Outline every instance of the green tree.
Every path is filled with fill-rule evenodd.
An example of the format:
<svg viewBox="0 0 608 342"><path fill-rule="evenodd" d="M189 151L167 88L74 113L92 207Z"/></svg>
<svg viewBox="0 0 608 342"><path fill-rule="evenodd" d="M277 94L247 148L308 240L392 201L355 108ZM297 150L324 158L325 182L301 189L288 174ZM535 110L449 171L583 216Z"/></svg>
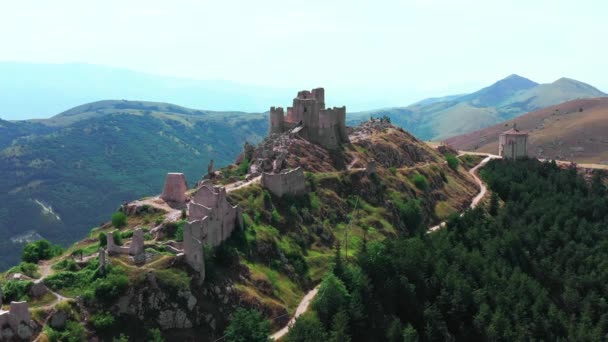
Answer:
<svg viewBox="0 0 608 342"><path fill-rule="evenodd" d="M60 255L63 251L62 247L58 245L53 245L48 241L43 239L35 242L29 243L25 246L22 256L22 260L26 262L32 263L36 263L41 260L48 260L56 256Z"/></svg>
<svg viewBox="0 0 608 342"><path fill-rule="evenodd" d="M319 318L324 325L328 326L331 324L333 316L338 312L343 310L349 302L349 294L343 282L339 279L330 271L324 278L320 285L319 290L312 304L313 309L318 313Z"/></svg>
<svg viewBox="0 0 608 342"><path fill-rule="evenodd" d="M329 340L331 342L350 342L351 338L349 328L349 316L345 311L341 311L334 315L332 322L332 327Z"/></svg>
<svg viewBox="0 0 608 342"><path fill-rule="evenodd" d="M119 229L127 225L127 217L124 212L118 211L113 214L111 220L113 226Z"/></svg>
<svg viewBox="0 0 608 342"><path fill-rule="evenodd" d="M271 332L270 322L268 320L264 319L260 312L254 310L250 310L239 308L236 311L225 332L226 340L230 342L266 342L270 341L269 337Z"/></svg>
<svg viewBox="0 0 608 342"><path fill-rule="evenodd" d="M339 241L336 241L335 248L334 263L333 272L337 277L341 279L344 275L344 266L342 257L341 252L341 245Z"/></svg>
<svg viewBox="0 0 608 342"><path fill-rule="evenodd" d="M403 327L401 322L398 318L394 318L390 323L386 332L386 341L389 342L401 342L403 339Z"/></svg>
<svg viewBox="0 0 608 342"><path fill-rule="evenodd" d="M419 338L418 334L416 330L411 324L407 324L406 328L403 331L403 342L418 342Z"/></svg>
<svg viewBox="0 0 608 342"><path fill-rule="evenodd" d="M447 154L445 157L446 160L448 165L451 169L455 170L457 169L459 165L459 161L458 158L451 154Z"/></svg>
<svg viewBox="0 0 608 342"><path fill-rule="evenodd" d="M415 186L419 189L425 191L427 190L429 186L427 181L426 177L421 174L417 173L413 175L412 180Z"/></svg>
<svg viewBox="0 0 608 342"><path fill-rule="evenodd" d="M497 193L496 192L492 192L489 205L488 213L493 216L497 215L499 207L499 198Z"/></svg>
<svg viewBox="0 0 608 342"><path fill-rule="evenodd" d="M107 335L112 333L115 327L116 321L113 315L109 312L101 312L91 316L91 323L95 329L95 331L103 335Z"/></svg>
<svg viewBox="0 0 608 342"><path fill-rule="evenodd" d="M285 338L285 342L308 342L327 341L327 335L324 326L313 312L307 312L296 319L295 324L291 328Z"/></svg>

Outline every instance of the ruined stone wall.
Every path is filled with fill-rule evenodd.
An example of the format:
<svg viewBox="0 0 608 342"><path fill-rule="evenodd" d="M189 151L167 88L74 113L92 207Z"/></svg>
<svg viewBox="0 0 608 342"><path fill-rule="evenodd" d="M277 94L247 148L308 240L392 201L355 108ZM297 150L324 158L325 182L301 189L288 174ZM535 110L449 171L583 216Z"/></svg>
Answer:
<svg viewBox="0 0 608 342"><path fill-rule="evenodd" d="M114 234L113 232L109 232L108 234L107 232L107 250L108 254L129 254L130 248L128 247L123 246L119 246L114 243Z"/></svg>
<svg viewBox="0 0 608 342"><path fill-rule="evenodd" d="M341 143L348 142L348 136L346 131L345 118L345 107L335 107L331 109L321 110L319 114L319 119L318 136L315 142L327 148L335 148Z"/></svg>
<svg viewBox="0 0 608 342"><path fill-rule="evenodd" d="M306 192L306 186L303 168L299 167L296 169L291 171L275 174L263 173L261 181L262 186L270 191L276 196L281 197L286 194L295 195L300 195Z"/></svg>
<svg viewBox="0 0 608 342"><path fill-rule="evenodd" d="M4 330L0 331L0 340L10 340L9 336L18 337L23 340L28 340L32 334L32 330L30 326L30 322L31 320L27 302L11 302L9 311L2 311L0 308L0 327L9 326L12 331L10 334L7 334L8 331Z"/></svg>
<svg viewBox="0 0 608 342"><path fill-rule="evenodd" d="M204 256L203 245L201 240L202 230L196 225L188 223L184 229L184 235L183 248L185 256L185 259L189 266L200 274L199 282L203 283L205 276Z"/></svg>
<svg viewBox="0 0 608 342"><path fill-rule="evenodd" d="M271 107L270 112L270 123L269 134L280 133L284 132L284 123L285 119L284 115L284 111L282 107Z"/></svg>
<svg viewBox="0 0 608 342"><path fill-rule="evenodd" d="M203 246L208 245L213 247L217 246L230 237L235 228L243 221L239 219L240 212L237 206L232 206L228 201L226 197L226 189L223 187L217 187L210 183L203 183L197 191L193 194L191 202L188 205L188 221L184 230L184 234L183 249L187 263L201 275L200 282L205 276Z"/></svg>

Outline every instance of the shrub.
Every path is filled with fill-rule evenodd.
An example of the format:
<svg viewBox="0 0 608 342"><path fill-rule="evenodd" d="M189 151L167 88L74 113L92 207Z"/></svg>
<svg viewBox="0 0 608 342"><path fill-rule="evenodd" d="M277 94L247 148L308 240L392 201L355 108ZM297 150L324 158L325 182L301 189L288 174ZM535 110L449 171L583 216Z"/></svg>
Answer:
<svg viewBox="0 0 608 342"><path fill-rule="evenodd" d="M418 200L410 200L404 203L400 201L396 203L400 216L406 227L411 234L416 233L419 229L423 221L423 213L422 209Z"/></svg>
<svg viewBox="0 0 608 342"><path fill-rule="evenodd" d="M120 229L121 228L127 225L127 217L123 212L119 211L113 214L111 220L113 226Z"/></svg>
<svg viewBox="0 0 608 342"><path fill-rule="evenodd" d="M321 341L327 341L327 335L323 326L315 314L311 312L307 312L296 319L294 324L285 338L285 342L298 342Z"/></svg>
<svg viewBox="0 0 608 342"><path fill-rule="evenodd" d="M267 208L265 209L270 210L272 207L272 199L270 193L266 190L264 190L263 193L263 198L264 208Z"/></svg>
<svg viewBox="0 0 608 342"><path fill-rule="evenodd" d="M127 288L129 283L128 278L125 274L119 273L110 273L104 278L100 278L95 281L92 285L94 289L94 294L97 299L106 303L110 303L124 293Z"/></svg>
<svg viewBox="0 0 608 342"><path fill-rule="evenodd" d="M3 283L2 289L3 297L6 302L28 300L28 294L29 290L32 285L32 281L20 280L10 280Z"/></svg>
<svg viewBox="0 0 608 342"><path fill-rule="evenodd" d="M79 270L79 268L77 264L74 260L70 258L67 258L62 260L51 267L55 270L63 270L68 271L75 272Z"/></svg>
<svg viewBox="0 0 608 342"><path fill-rule="evenodd" d="M185 271L172 268L161 270L155 271L157 279L159 280L159 282L177 291L188 288L190 283L190 279L188 275Z"/></svg>
<svg viewBox="0 0 608 342"><path fill-rule="evenodd" d="M99 235L99 246L102 247L106 247L107 245L107 235L103 232L102 231Z"/></svg>
<svg viewBox="0 0 608 342"><path fill-rule="evenodd" d="M49 326L48 325L44 327L44 331L47 336L49 341L53 342L58 341L74 342L85 341L86 339L86 331L83 325L78 322L72 321L68 321L65 328L62 330L56 330Z"/></svg>
<svg viewBox="0 0 608 342"><path fill-rule="evenodd" d="M234 314L232 319L225 332L226 340L230 342L268 342L271 331L270 321L264 319L260 312L253 310L238 308Z"/></svg>
<svg viewBox="0 0 608 342"><path fill-rule="evenodd" d="M236 175L239 176L243 176L247 174L249 170L250 165L250 161L248 159L244 159L239 165L236 171Z"/></svg>
<svg viewBox="0 0 608 342"><path fill-rule="evenodd" d="M164 342L165 340L162 336L160 329L156 328L152 328L154 329L150 329L148 333L148 341L151 342Z"/></svg>
<svg viewBox="0 0 608 342"><path fill-rule="evenodd" d="M116 321L112 313L108 312L101 312L91 316L91 323L97 332L105 335L110 334L115 327Z"/></svg>
<svg viewBox="0 0 608 342"><path fill-rule="evenodd" d="M29 243L25 246L22 257L23 261L31 263L36 263L41 260L47 260L59 255L63 252L63 248L58 245L53 245L48 241L43 239L35 242Z"/></svg>
<svg viewBox="0 0 608 342"><path fill-rule="evenodd" d="M455 170L457 169L459 165L459 161L458 158L453 155L449 154L448 153L445 157L446 160L448 165L451 169Z"/></svg>
<svg viewBox="0 0 608 342"><path fill-rule="evenodd" d="M22 273L26 275L31 278L37 278L41 276L38 272L38 265L31 263L25 262L21 262L20 264L10 269L8 272L13 273Z"/></svg>
<svg viewBox="0 0 608 342"><path fill-rule="evenodd" d="M421 174L417 173L412 178L412 180L415 186L419 189L424 191L428 189L428 183L425 177Z"/></svg>
<svg viewBox="0 0 608 342"><path fill-rule="evenodd" d="M396 175L396 171L397 171L396 167L392 166L394 167L389 167L388 171L389 169L389 171L392 175Z"/></svg>
<svg viewBox="0 0 608 342"><path fill-rule="evenodd" d="M443 182L447 183L448 181L447 177L444 170L440 170L439 172L441 177L443 181Z"/></svg>
<svg viewBox="0 0 608 342"><path fill-rule="evenodd" d="M275 209L274 208L271 214L272 218L272 222L276 224L276 223L280 223L282 220L283 219L279 212Z"/></svg>
<svg viewBox="0 0 608 342"><path fill-rule="evenodd" d="M113 234L113 240L115 245L120 246L123 244L123 240L122 239L123 237L120 231L114 231Z"/></svg>

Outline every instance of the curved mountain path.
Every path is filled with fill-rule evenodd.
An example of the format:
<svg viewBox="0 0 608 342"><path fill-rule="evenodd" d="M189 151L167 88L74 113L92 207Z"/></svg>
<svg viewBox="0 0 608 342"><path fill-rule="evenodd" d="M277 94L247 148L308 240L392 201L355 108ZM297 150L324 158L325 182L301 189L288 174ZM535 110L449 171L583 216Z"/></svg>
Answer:
<svg viewBox="0 0 608 342"><path fill-rule="evenodd" d="M293 318L282 328L269 337L273 340L279 340L287 334L295 322L297 318L307 311L310 304L318 292L320 284L306 294L298 306ZM473 198L470 208L475 208L487 192L487 188L481 179L477 175L477 171L492 159L502 158L496 155L475 153L477 155L483 155L487 157L468 171L480 187L479 193ZM439 224L429 228L427 233L431 233L445 226L445 221ZM461 152L458 156L469 153L467 152Z"/></svg>
<svg viewBox="0 0 608 342"><path fill-rule="evenodd" d="M283 328L271 335L271 339L278 340L285 336L293 325L298 317L307 311L310 304L316 295L319 289L319 285L318 285L306 294L298 306L294 315L294 316Z"/></svg>
<svg viewBox="0 0 608 342"><path fill-rule="evenodd" d="M37 284L43 282L47 277L51 275L52 271L52 265L47 261L42 261L38 263L39 267L39 271L41 276L33 282ZM54 301L38 308L49 309L55 306L59 302L64 300L73 299L68 297L63 296L47 287L49 292L56 297Z"/></svg>

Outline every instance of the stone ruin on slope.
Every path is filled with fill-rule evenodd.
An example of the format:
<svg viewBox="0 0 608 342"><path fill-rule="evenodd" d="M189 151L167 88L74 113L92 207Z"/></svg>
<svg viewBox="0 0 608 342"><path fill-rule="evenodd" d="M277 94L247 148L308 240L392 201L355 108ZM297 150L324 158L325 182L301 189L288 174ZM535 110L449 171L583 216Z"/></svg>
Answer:
<svg viewBox="0 0 608 342"><path fill-rule="evenodd" d="M166 179L162 194L161 194L160 198L167 202L184 203L187 201L186 191L188 190L187 182L185 177L183 173L167 173Z"/></svg>
<svg viewBox="0 0 608 342"><path fill-rule="evenodd" d="M11 302L9 311L4 311L0 308L0 340L11 340L15 337L22 339L27 340L31 337L33 332L31 326L31 322L29 310L27 302ZM0 293L0 307L2 301Z"/></svg>
<svg viewBox="0 0 608 342"><path fill-rule="evenodd" d="M283 195L288 194L297 196L306 193L306 186L303 168L299 167L294 170L277 173L263 173L261 179L261 185L278 197L282 197Z"/></svg>
<svg viewBox="0 0 608 342"><path fill-rule="evenodd" d="M224 187L214 186L210 181L204 181L193 195L191 200L188 204L188 222L184 230L184 234L183 245L186 262L194 269L199 272L200 276L199 281L203 283L205 276L203 246L206 245L214 247L219 245L224 241L229 238L236 227L242 228L242 216L238 206L232 206L228 201L226 197L226 190Z"/></svg>
<svg viewBox="0 0 608 342"><path fill-rule="evenodd" d="M132 238L129 246L119 246L115 244L114 239L114 232L109 232L107 235L107 250L108 254L127 254L133 256L134 262L137 263L141 263L145 262L144 238L144 234L143 229L139 228L134 230Z"/></svg>

